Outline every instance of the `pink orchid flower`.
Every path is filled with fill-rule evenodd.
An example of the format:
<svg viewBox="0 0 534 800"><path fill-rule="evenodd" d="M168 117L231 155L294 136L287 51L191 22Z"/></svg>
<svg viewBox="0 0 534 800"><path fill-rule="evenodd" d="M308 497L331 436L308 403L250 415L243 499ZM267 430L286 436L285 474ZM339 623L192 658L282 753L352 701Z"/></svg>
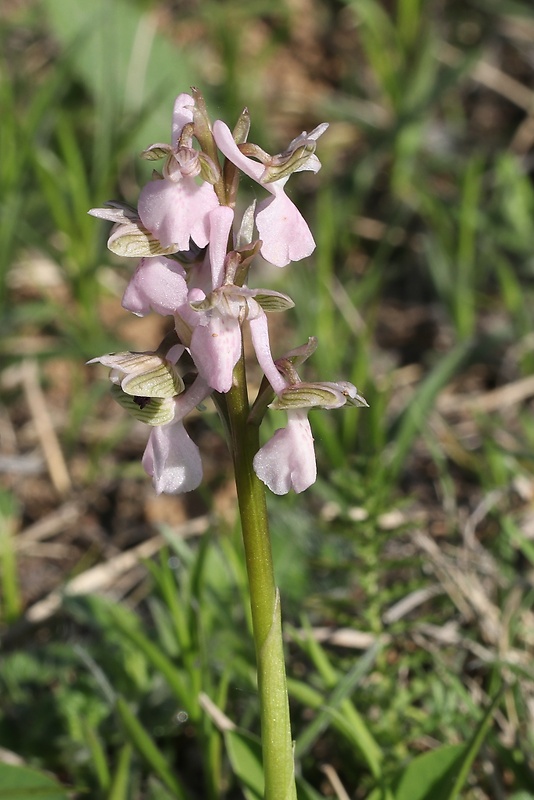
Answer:
<svg viewBox="0 0 534 800"><path fill-rule="evenodd" d="M262 179L266 171L264 165L244 155L234 140L231 131L223 121L216 120L213 127L213 134L218 147L227 158L244 173L263 186L273 196L258 204L256 211L256 223L262 244L261 253L266 260L275 266L284 267L291 261L298 261L310 255L315 248L315 242L307 224L297 208L285 193L284 188L289 176L263 184ZM313 154L300 169L310 169L316 172L320 167L319 161ZM326 126L320 126L310 137L321 135ZM302 138L298 137L291 145Z"/></svg>
<svg viewBox="0 0 534 800"><path fill-rule="evenodd" d="M188 251L190 237L200 248L205 247L209 240L208 214L220 204L213 187L209 182L197 183L195 179L200 173L201 165L199 154L190 144L186 145L181 144L181 137L185 125L193 122L194 99L189 94L179 94L174 105L171 145L154 145L145 152L156 151L167 156L162 179L152 180L141 190L138 206L139 216L143 224L159 241L164 248L175 245L178 251Z"/></svg>
<svg viewBox="0 0 534 800"><path fill-rule="evenodd" d="M346 381L305 383L300 381L292 365L286 361L285 366L279 361L279 367L287 374L292 373L297 379L296 383L290 383L280 374L279 379L284 385L276 391L277 395L270 408L286 410L287 416L286 428L278 429L269 441L257 452L253 462L254 469L258 477L276 494L285 494L292 489L297 493L302 492L315 482L317 472L313 438L307 414L311 408L335 409L345 405L356 407L368 406L354 385ZM301 348L302 355L306 354L305 348ZM306 350L311 350L309 343Z"/></svg>
<svg viewBox="0 0 534 800"><path fill-rule="evenodd" d="M249 322L253 346L259 363L273 387L282 390L287 385L280 375L271 354L266 314L261 305L255 298L273 298L287 308L293 305L290 298L277 292L261 289L250 289L245 286L226 285L211 293L206 299L197 289L190 292L191 307L198 313L198 323L194 328L191 340L191 353L200 375L217 391L225 393L232 388L233 370L241 355L242 349L242 325L245 321Z"/></svg>

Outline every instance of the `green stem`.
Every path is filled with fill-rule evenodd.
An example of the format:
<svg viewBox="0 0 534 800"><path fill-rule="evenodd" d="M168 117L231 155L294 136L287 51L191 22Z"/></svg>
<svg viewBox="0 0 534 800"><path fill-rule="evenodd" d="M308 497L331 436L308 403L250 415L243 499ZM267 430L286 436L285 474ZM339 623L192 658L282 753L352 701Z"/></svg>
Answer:
<svg viewBox="0 0 534 800"><path fill-rule="evenodd" d="M264 486L253 471L253 458L259 447L259 428L248 423L249 407L243 357L233 372L235 384L226 395L232 449L251 601L253 629L256 652L261 721L263 764L265 780L265 800L296 800L294 772L293 745L291 735L282 633L279 595L275 582Z"/></svg>

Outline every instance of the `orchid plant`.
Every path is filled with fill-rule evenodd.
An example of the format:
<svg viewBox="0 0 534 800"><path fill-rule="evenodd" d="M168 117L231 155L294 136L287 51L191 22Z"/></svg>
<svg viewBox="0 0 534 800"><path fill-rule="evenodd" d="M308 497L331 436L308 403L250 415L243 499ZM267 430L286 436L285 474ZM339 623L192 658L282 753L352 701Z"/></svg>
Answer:
<svg viewBox="0 0 534 800"><path fill-rule="evenodd" d="M184 428L184 417L211 395L223 423L233 458L250 590L257 663L266 800L295 800L296 790L281 628L280 601L275 582L265 500L265 485L276 494L305 491L316 479L316 461L308 410L368 405L354 386L347 382L305 382L296 371L318 346L315 339L275 359L271 351L267 314L284 311L295 305L287 295L273 290L248 287L247 279L258 257L279 268L312 255L316 243L305 220L284 190L292 172L321 169L315 146L327 123L296 137L284 152L273 156L247 141L251 122L245 108L232 132L223 121L210 122L202 95L194 88L190 94L180 94L175 101L170 144L154 143L141 154L148 161L163 161L163 167L141 191L137 209L113 201L88 213L114 223L107 245L113 253L140 259L123 296L123 307L141 317L151 312L174 319L173 329L153 352L120 352L92 359L111 369L112 397L134 417L152 427L142 462L158 493L180 493L196 489L203 479L200 451ZM243 351L243 331L245 324L264 377L255 400L250 402ZM266 195L237 218L237 197L240 172L257 182ZM288 422L260 447L259 427L268 408L286 412Z"/></svg>

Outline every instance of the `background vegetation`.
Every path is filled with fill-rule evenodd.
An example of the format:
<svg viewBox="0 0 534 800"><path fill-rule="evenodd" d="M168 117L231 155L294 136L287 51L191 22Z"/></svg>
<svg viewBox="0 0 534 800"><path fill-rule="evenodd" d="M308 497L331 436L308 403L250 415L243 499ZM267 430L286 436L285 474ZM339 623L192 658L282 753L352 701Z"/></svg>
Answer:
<svg viewBox="0 0 534 800"><path fill-rule="evenodd" d="M113 197L134 202L147 173L135 154L152 141L167 141L173 97L193 84L203 90L213 116L232 122L245 104L252 110L252 140L277 153L298 133L328 119L331 127L320 143L321 173L294 178L292 192L314 230L318 247L313 257L267 277L297 302L291 329L277 331L281 346L320 337L306 376L353 381L369 401L370 410L312 414L321 478L303 497L270 498L275 552L285 618L291 695L302 798L534 798L534 429L533 404L534 186L534 12L528 0L223 0L91 0L3 0L0 16L0 566L1 571L0 796L132 800L259 797L261 782L257 745L258 721L246 585L229 461L211 409L191 422L205 460L206 484L192 496L156 498L139 462L147 432L111 403L97 369L84 366L86 359L118 349L149 349L160 340L161 319L132 320L119 306L132 264L114 259L105 249L106 230L85 212Z"/></svg>

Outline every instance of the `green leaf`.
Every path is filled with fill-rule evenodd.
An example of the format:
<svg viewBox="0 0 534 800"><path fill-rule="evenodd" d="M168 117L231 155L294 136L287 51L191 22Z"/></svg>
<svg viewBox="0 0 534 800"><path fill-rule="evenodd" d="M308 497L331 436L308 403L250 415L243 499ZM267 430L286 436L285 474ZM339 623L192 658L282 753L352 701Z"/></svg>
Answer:
<svg viewBox="0 0 534 800"><path fill-rule="evenodd" d="M69 800L70 792L59 784L56 780L38 771L25 767L0 763L0 800Z"/></svg>
<svg viewBox="0 0 534 800"><path fill-rule="evenodd" d="M402 775L395 794L395 800L457 800L467 779L474 760L481 746L493 717L494 711L501 697L501 692L499 692L484 715L470 741L463 745L446 745L417 757L412 761Z"/></svg>
<svg viewBox="0 0 534 800"><path fill-rule="evenodd" d="M176 95L193 84L193 72L189 65L186 52L157 32L152 11L128 0L94 0L90 3L74 3L69 0L43 0L44 9L56 37L68 51L73 71L83 81L95 98L99 120L105 129L128 116L134 115L149 106L151 111L135 135L134 149L142 150L151 141L165 141L170 134L171 113Z"/></svg>
<svg viewBox="0 0 534 800"><path fill-rule="evenodd" d="M312 637L308 637L305 643L301 643L331 691L330 696L321 699L320 706L315 705L310 696L307 702L319 712L312 722L303 730L297 739L295 748L296 756L301 757L311 748L318 738L331 723L335 723L336 727L362 755L375 778L381 776L383 755L380 748L363 718L348 698L355 690L362 679L371 669L383 645L379 640L367 650L342 679L338 679L335 671L330 664L325 650ZM295 682L289 682L290 690L295 687Z"/></svg>
<svg viewBox="0 0 534 800"><path fill-rule="evenodd" d="M395 800L445 800L450 797L450 791L453 787L459 764L462 760L465 750L465 745L446 745L414 758L403 773L395 794Z"/></svg>
<svg viewBox="0 0 534 800"><path fill-rule="evenodd" d="M97 780L99 789L105 791L110 787L111 779L104 745L102 742L95 727L89 724L88 720L83 720L82 723L83 736L89 749L91 756L91 765Z"/></svg>
<svg viewBox="0 0 534 800"><path fill-rule="evenodd" d="M224 734L228 756L234 772L242 785L247 800L262 800L264 793L264 777L263 773L261 744L258 738L243 730L227 730Z"/></svg>

